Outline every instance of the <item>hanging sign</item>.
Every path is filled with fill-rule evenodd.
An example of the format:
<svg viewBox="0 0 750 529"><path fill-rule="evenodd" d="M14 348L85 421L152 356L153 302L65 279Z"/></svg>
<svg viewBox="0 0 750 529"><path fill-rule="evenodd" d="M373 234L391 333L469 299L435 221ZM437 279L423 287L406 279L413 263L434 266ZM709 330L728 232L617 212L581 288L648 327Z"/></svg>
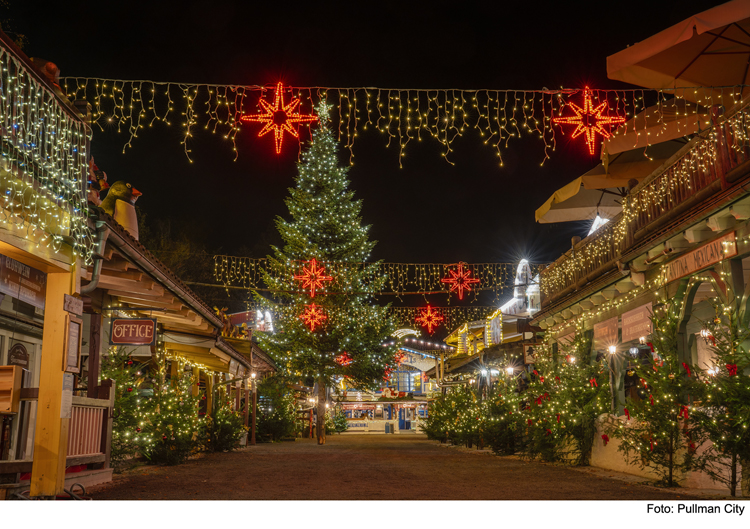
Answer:
<svg viewBox="0 0 750 529"><path fill-rule="evenodd" d="M8 355L8 365L17 365L25 369L28 369L29 363L29 354L24 344L17 342L10 348Z"/></svg>
<svg viewBox="0 0 750 529"><path fill-rule="evenodd" d="M127 318L116 318L112 320L109 341L110 345L154 345L156 325L156 320L148 318L133 319Z"/></svg>
<svg viewBox="0 0 750 529"><path fill-rule="evenodd" d="M594 347L598 350L605 350L608 346L616 344L618 340L618 318L614 317L594 325Z"/></svg>
<svg viewBox="0 0 750 529"><path fill-rule="evenodd" d="M700 247L670 262L665 264L666 275L667 283L676 280L719 262L726 258L737 255L737 249L735 239L735 232L731 232Z"/></svg>
<svg viewBox="0 0 750 529"><path fill-rule="evenodd" d="M622 341L627 342L650 334L651 328L652 302L622 314Z"/></svg>
<svg viewBox="0 0 750 529"><path fill-rule="evenodd" d="M64 298L63 307L66 312L79 316L81 316L83 311L83 300L67 294L64 294Z"/></svg>
<svg viewBox="0 0 750 529"><path fill-rule="evenodd" d="M44 310L45 304L47 275L42 272L4 255L0 255L0 292L9 295Z"/></svg>

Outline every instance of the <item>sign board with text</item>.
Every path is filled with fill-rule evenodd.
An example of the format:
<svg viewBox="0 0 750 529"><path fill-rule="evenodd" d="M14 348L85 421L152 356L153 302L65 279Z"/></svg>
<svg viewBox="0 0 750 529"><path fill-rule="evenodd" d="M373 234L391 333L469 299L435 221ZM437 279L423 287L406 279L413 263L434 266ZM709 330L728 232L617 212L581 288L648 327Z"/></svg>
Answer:
<svg viewBox="0 0 750 529"><path fill-rule="evenodd" d="M623 313L621 317L622 321L622 342L626 342L640 338L642 336L646 336L651 333L651 325L652 303L648 303L630 311Z"/></svg>
<svg viewBox="0 0 750 529"><path fill-rule="evenodd" d="M47 275L43 272L28 266L7 256L0 255L0 293L6 294L25 302L40 309L44 309L45 305Z"/></svg>
<svg viewBox="0 0 750 529"><path fill-rule="evenodd" d="M111 323L109 345L135 345L142 346L154 344L156 332L156 320L149 318L141 318L137 319L127 318L114 318Z"/></svg>
<svg viewBox="0 0 750 529"><path fill-rule="evenodd" d="M731 232L665 264L666 278L668 282L676 280L722 261L724 259L737 255L737 246L735 240L735 233Z"/></svg>
<svg viewBox="0 0 750 529"><path fill-rule="evenodd" d="M615 345L618 340L618 318L614 317L594 325L594 346L596 350L605 350L611 345Z"/></svg>

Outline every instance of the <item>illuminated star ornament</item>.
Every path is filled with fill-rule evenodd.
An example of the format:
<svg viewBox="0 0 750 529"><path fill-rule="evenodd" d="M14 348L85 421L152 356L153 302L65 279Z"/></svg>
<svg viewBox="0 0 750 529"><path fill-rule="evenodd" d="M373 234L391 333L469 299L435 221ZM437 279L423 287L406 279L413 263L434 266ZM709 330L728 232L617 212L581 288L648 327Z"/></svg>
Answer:
<svg viewBox="0 0 750 529"><path fill-rule="evenodd" d="M305 323L309 327L311 332L315 332L315 327L321 325L327 318L322 309L314 303L310 305L306 305L306 308L303 314L299 316Z"/></svg>
<svg viewBox="0 0 750 529"><path fill-rule="evenodd" d="M457 265L457 270L448 270L452 277L440 279L442 283L452 283L449 292L457 291L459 299L463 299L463 290L472 291L470 285L474 283L479 283L480 279L468 277L471 275L471 270L464 269L464 263L460 261Z"/></svg>
<svg viewBox="0 0 750 529"><path fill-rule="evenodd" d="M573 103L569 103L575 114L574 116L560 117L553 118L553 122L561 124L568 124L577 126L571 137L576 138L584 133L591 156L595 154L595 134L599 134L604 138L609 138L612 134L602 126L605 125L611 125L623 123L626 118L618 116L603 116L602 113L608 105L607 101L603 102L594 109L591 98L591 91L587 86L584 91L584 105L583 109Z"/></svg>
<svg viewBox="0 0 750 529"><path fill-rule="evenodd" d="M283 95L283 86L280 81L276 87L273 106L264 99L259 99L259 104L265 112L261 114L247 115L242 116L240 120L244 122L257 122L265 124L257 136L262 137L273 129L274 133L276 149L276 153L280 155L284 131L290 133L294 138L299 138L298 132L291 126L301 123L307 123L315 121L318 118L314 115L305 115L299 114L298 109L301 100L294 98L287 104L284 104Z"/></svg>
<svg viewBox="0 0 750 529"><path fill-rule="evenodd" d="M427 328L428 332L432 334L435 327L439 326L440 322L444 320L444 316L443 316L428 304L427 308L422 310L419 317L415 318L416 322Z"/></svg>
<svg viewBox="0 0 750 529"><path fill-rule="evenodd" d="M346 366L352 364L353 360L350 354L345 351L339 355L334 358L335 362L342 366Z"/></svg>
<svg viewBox="0 0 750 529"><path fill-rule="evenodd" d="M309 268L303 268L302 274L293 276L296 280L302 281L302 288L306 289L310 287L310 294L311 298L315 298L315 292L316 288L320 289L324 288L323 281L332 281L333 277L325 275L325 267L318 268L318 264L316 259L311 259Z"/></svg>

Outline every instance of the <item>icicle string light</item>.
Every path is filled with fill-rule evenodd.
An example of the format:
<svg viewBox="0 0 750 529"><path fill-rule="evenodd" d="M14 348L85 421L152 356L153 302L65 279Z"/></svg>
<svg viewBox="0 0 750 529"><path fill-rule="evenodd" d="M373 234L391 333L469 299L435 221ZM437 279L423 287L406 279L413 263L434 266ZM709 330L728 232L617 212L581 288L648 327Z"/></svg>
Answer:
<svg viewBox="0 0 750 529"><path fill-rule="evenodd" d="M65 243L73 246L73 256L81 256L84 262L89 262L93 248L93 238L87 224L88 205L86 200L88 163L87 144L91 131L81 118L63 104L59 97L27 67L21 59L0 46L0 126L2 133L0 144L0 187L3 203L0 223L11 225L37 247L44 245L58 252Z"/></svg>
<svg viewBox="0 0 750 529"><path fill-rule="evenodd" d="M566 108L581 101L584 93L589 95L588 101L605 116L629 119L650 105L656 105L649 121L663 132L668 127L664 116L683 113L697 116L716 101L726 104L740 98L742 87L719 87L699 91L695 88L677 88L666 90L586 90L582 88L561 88L556 90L424 89L361 87L287 87L283 94L300 100L297 110L306 113L322 100L331 105L337 139L349 152L353 164L355 140L368 129L377 129L385 138L386 146L398 146L401 166L409 143L431 138L442 144L441 154L449 163L454 141L471 131L486 145L495 150L499 165L503 165L502 153L513 141L527 135L542 141L541 163L548 159L557 147L559 135L570 135L563 126L553 121L572 114ZM275 85L226 85L87 78L66 78L62 80L69 97L88 100L94 108L94 121L103 130L111 128L129 135L124 147L130 146L141 130L152 126L158 121L181 127L186 155L190 157L188 142L200 127L231 141L236 158L238 152L237 139L243 115L263 112L261 101L267 101ZM640 124L633 121L629 129L638 137ZM609 133L608 127L616 123L611 119L603 130ZM591 152L593 139L589 139L587 151ZM647 132L643 134L658 136L659 131ZM697 104L684 104L697 98Z"/></svg>

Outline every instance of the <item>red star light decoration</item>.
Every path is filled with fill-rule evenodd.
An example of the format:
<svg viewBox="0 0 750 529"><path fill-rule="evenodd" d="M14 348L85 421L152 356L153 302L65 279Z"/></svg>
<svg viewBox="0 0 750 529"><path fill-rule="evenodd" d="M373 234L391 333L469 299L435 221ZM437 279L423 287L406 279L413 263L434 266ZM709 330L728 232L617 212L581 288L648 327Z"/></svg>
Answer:
<svg viewBox="0 0 750 529"><path fill-rule="evenodd" d="M470 278L471 270L464 269L464 263L460 261L457 265L457 270L448 270L452 277L440 279L442 283L450 283L452 284L448 292L458 291L459 300L463 298L463 290L472 291L470 284L479 283L479 278Z"/></svg>
<svg viewBox="0 0 750 529"><path fill-rule="evenodd" d="M299 316L305 323L309 327L311 332L315 332L315 327L321 325L327 318L322 309L314 303L310 305L306 305L306 308L303 314Z"/></svg>
<svg viewBox="0 0 750 529"><path fill-rule="evenodd" d="M428 304L427 308L422 310L419 316L414 320L418 323L427 328L428 332L432 334L435 327L439 326L440 322L444 320L444 316L443 316Z"/></svg>
<svg viewBox="0 0 750 529"><path fill-rule="evenodd" d="M294 98L285 106L283 96L283 86L280 81L276 87L273 106L264 99L259 99L259 104L265 112L261 114L245 115L239 119L243 122L257 122L265 124L257 136L262 137L273 129L274 133L276 149L276 153L280 155L284 131L289 132L294 138L299 138L298 132L291 125L302 123L310 123L318 118L314 115L305 115L299 114L298 109L300 103L300 99Z"/></svg>
<svg viewBox="0 0 750 529"><path fill-rule="evenodd" d="M309 268L303 268L303 273L300 275L294 275L294 279L302 281L302 288L310 288L310 294L311 298L315 298L315 288L322 289L324 281L332 281L333 277L325 275L325 267L318 268L318 264L316 259L311 259Z"/></svg>
<svg viewBox="0 0 750 529"><path fill-rule="evenodd" d="M594 109L591 98L591 90L587 86L584 91L584 104L583 109L573 103L568 104L575 112L575 116L559 117L553 118L553 122L561 124L568 124L577 126L571 137L575 139L582 134L585 134L586 141L591 155L595 155L595 134L599 134L604 138L609 138L612 134L602 126L624 123L625 118L618 116L604 116L602 113L608 105L607 101L602 102Z"/></svg>
<svg viewBox="0 0 750 529"><path fill-rule="evenodd" d="M353 360L350 354L345 351L339 355L334 358L335 362L342 366L346 366L352 364Z"/></svg>

